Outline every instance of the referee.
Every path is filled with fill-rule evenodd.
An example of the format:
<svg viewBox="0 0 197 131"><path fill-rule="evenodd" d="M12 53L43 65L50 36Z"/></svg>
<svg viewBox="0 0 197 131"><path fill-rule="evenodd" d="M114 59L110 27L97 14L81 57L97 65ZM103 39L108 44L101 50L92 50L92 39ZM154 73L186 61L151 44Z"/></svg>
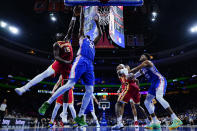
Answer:
<svg viewBox="0 0 197 131"><path fill-rule="evenodd" d="M7 101L8 100L4 99L0 106L0 129L2 126L2 124L4 117L7 113L7 108L6 110L7 106L7 103L6 105Z"/></svg>

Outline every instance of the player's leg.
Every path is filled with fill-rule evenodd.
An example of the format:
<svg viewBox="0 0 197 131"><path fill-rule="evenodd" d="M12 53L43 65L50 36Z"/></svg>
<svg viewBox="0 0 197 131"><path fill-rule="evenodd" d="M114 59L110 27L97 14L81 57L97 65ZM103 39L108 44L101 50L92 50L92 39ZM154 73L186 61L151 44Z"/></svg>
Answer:
<svg viewBox="0 0 197 131"><path fill-rule="evenodd" d="M134 125L135 127L139 127L139 125L137 117L137 111L135 105L135 103L131 100L130 99L130 103L132 111L134 118Z"/></svg>
<svg viewBox="0 0 197 131"><path fill-rule="evenodd" d="M15 90L17 94L21 95L27 91L33 86L40 82L44 79L54 74L55 72L53 68L52 67L51 65L49 68L48 66L48 69L43 72L35 77L25 85L24 86L20 88L16 88Z"/></svg>
<svg viewBox="0 0 197 131"><path fill-rule="evenodd" d="M78 115L75 119L75 122L82 126L87 126L87 124L84 120L84 113L89 103L91 98L93 95L93 93L94 87L90 85L87 85L85 86L86 90L82 100L82 104Z"/></svg>
<svg viewBox="0 0 197 131"><path fill-rule="evenodd" d="M93 98L92 100L91 103L92 101L92 106L90 110L91 110L91 113L95 122L96 122L96 127L99 128L100 126L98 119L95 113L94 103L93 100L94 102Z"/></svg>
<svg viewBox="0 0 197 131"><path fill-rule="evenodd" d="M135 105L143 115L145 119L146 124L149 125L150 123L150 121L143 107L139 104L135 104Z"/></svg>
<svg viewBox="0 0 197 131"><path fill-rule="evenodd" d="M163 96L165 93L166 88L167 84L166 80L164 79L162 79L156 91L156 98L159 103L163 106L163 108L167 110L167 111L171 116L171 118L173 121L172 125L171 125L168 127L173 129L179 127L181 124L182 126L182 121L178 118L171 108L169 104L163 97Z"/></svg>
<svg viewBox="0 0 197 131"><path fill-rule="evenodd" d="M73 117L73 121L76 117L76 112L74 106L73 102L74 104L74 100L73 89L71 89L70 91L69 89L68 99L67 103L69 104L69 108L72 116Z"/></svg>
<svg viewBox="0 0 197 131"><path fill-rule="evenodd" d="M49 123L49 127L53 127L54 121L56 117L58 111L61 106L61 104L60 103L56 103L52 113L51 119Z"/></svg>
<svg viewBox="0 0 197 131"><path fill-rule="evenodd" d="M65 125L67 122L67 116L68 112L67 114L68 102L68 92L70 91L66 91L63 95L63 110L61 114L60 115L62 119L62 121Z"/></svg>
<svg viewBox="0 0 197 131"><path fill-rule="evenodd" d="M144 102L145 106L147 109L152 118L152 124L147 126L146 128L150 129L155 128L160 128L160 123L156 116L155 111L154 113L155 108L152 102L152 100L156 97L154 95L150 94L149 93L146 97L145 101Z"/></svg>
<svg viewBox="0 0 197 131"><path fill-rule="evenodd" d="M81 125L82 126L86 126L87 124L84 120L83 116L86 109L90 101L91 98L92 100L94 88L93 84L94 86L94 81L95 79L93 65L92 63L87 64L86 62L84 66L85 68L85 70L81 78L84 82L85 84L85 88L86 90L82 100L82 104L78 115L75 119L75 122Z"/></svg>
<svg viewBox="0 0 197 131"><path fill-rule="evenodd" d="M71 112L71 114L74 120L76 117L76 113L73 103L71 103L70 105L69 103L69 108Z"/></svg>

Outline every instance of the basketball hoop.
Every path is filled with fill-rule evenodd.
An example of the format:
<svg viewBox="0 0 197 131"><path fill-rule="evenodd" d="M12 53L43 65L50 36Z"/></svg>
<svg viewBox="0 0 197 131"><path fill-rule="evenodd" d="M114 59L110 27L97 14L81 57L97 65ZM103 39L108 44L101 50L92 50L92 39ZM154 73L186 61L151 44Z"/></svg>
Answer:
<svg viewBox="0 0 197 131"><path fill-rule="evenodd" d="M99 17L99 21L100 25L101 25L105 26L109 24L110 16L110 6L98 6L97 9L97 14Z"/></svg>

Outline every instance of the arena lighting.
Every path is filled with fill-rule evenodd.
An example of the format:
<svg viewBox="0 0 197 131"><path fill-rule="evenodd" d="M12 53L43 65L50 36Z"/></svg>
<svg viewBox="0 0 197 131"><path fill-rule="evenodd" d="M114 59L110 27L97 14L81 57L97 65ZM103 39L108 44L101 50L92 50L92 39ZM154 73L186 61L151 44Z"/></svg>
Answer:
<svg viewBox="0 0 197 131"><path fill-rule="evenodd" d="M1 21L0 24L1 27L4 28L7 26L7 23L3 21Z"/></svg>
<svg viewBox="0 0 197 131"><path fill-rule="evenodd" d="M153 23L156 19L154 18L153 18L151 19Z"/></svg>
<svg viewBox="0 0 197 131"><path fill-rule="evenodd" d="M16 27L12 26L9 26L8 30L9 29L11 33L16 34L20 33L19 32L19 31Z"/></svg>
<svg viewBox="0 0 197 131"><path fill-rule="evenodd" d="M197 25L192 27L190 29L191 34L192 33L197 33Z"/></svg>
<svg viewBox="0 0 197 131"><path fill-rule="evenodd" d="M157 16L157 12L152 12L152 16L155 18Z"/></svg>
<svg viewBox="0 0 197 131"><path fill-rule="evenodd" d="M53 22L56 22L57 20L57 19L53 13L52 14L51 12L50 17Z"/></svg>

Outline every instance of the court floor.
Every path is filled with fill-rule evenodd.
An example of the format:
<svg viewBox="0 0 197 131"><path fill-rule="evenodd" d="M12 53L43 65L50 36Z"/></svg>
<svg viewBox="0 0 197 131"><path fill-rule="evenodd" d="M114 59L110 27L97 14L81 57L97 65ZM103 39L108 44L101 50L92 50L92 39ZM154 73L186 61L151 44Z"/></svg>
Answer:
<svg viewBox="0 0 197 131"><path fill-rule="evenodd" d="M98 128L92 127L88 127L84 128L86 127L81 128L79 127L75 129L71 128L51 128L53 129L45 128L29 128L23 129L25 128L10 129L4 128L0 129L0 131L111 131L111 127L104 127ZM197 126L183 126L185 127L180 127L174 131L197 131ZM120 131L151 131L143 128L144 127L138 127L140 128L136 129L133 127L126 127ZM155 131L169 131L169 129L165 127L161 127L163 128L156 130L152 130ZM173 131L172 129L171 131Z"/></svg>

